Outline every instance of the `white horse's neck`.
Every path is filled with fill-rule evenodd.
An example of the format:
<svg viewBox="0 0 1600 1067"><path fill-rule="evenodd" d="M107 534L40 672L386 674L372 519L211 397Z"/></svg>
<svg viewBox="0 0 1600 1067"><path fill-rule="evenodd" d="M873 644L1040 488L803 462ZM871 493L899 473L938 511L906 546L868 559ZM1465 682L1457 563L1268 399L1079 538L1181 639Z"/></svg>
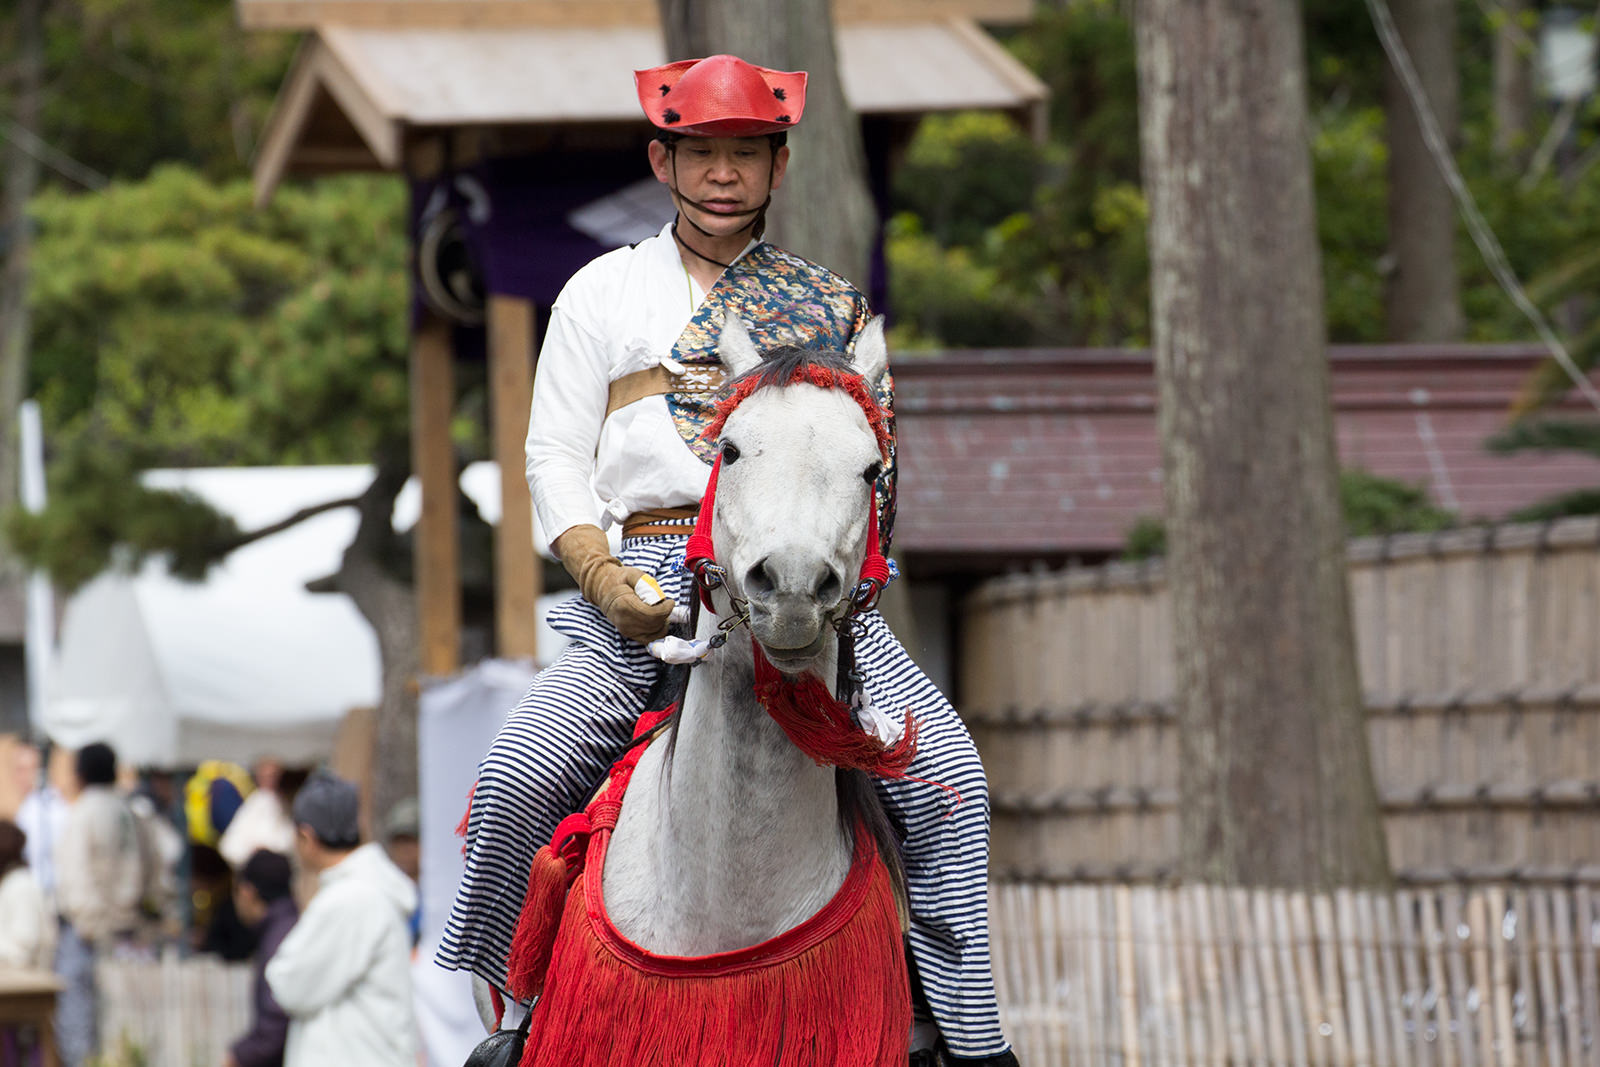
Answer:
<svg viewBox="0 0 1600 1067"><path fill-rule="evenodd" d="M642 758L630 784L605 865L604 893L611 920L625 936L649 951L671 955L708 955L762 942L802 922L832 898L848 871L852 848L840 828L834 769L818 766L792 743L754 697L752 653L747 632L738 628L724 647L692 672L669 767L667 737L656 740ZM715 633L717 617L702 613L699 637ZM823 664L832 670L836 651Z"/></svg>

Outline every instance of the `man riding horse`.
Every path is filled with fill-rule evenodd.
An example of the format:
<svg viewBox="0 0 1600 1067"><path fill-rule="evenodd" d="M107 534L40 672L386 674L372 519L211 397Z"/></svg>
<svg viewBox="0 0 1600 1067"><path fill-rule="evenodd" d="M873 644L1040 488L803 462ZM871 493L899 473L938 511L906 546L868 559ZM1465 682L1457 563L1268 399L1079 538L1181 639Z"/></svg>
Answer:
<svg viewBox="0 0 1600 1067"><path fill-rule="evenodd" d="M644 645L665 635L674 602L690 594L689 578L679 567L716 448L703 438L723 376L716 345L730 316L744 321L758 349L783 344L848 352L871 317L865 297L845 279L760 239L772 193L780 187L790 158L785 136L805 108L806 73L763 69L726 54L635 72L640 105L659 132L648 148L652 171L671 193L677 216L654 237L600 256L573 276L554 304L540 356L527 441L527 477L540 521L583 595L551 613L549 622L571 642L556 662L541 671L481 763L467 825L466 870L438 957L446 967L469 970L503 991L508 957L533 857L563 817L581 808L625 747L666 667ZM865 613L855 654L873 706L915 716L923 731L909 777L877 782L880 797L901 832L910 912L909 949L925 1005L913 1049L941 1049L946 1064L1015 1064L999 1026L987 932L988 793L978 756L954 709L914 664L876 611ZM885 551L892 521L894 472L891 459L876 483ZM621 558L612 555L603 527L622 524ZM656 603L640 597L648 576L668 595ZM879 400L891 408L887 376Z"/></svg>

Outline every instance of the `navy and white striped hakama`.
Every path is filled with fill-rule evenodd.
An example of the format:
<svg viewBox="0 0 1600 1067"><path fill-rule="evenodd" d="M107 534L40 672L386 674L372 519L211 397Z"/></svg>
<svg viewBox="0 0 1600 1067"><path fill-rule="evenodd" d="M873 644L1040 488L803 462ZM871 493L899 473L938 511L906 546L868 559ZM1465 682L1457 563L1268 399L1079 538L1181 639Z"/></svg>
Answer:
<svg viewBox="0 0 1600 1067"><path fill-rule="evenodd" d="M598 609L577 598L552 613L550 623L573 641L555 663L542 670L482 761L469 819L465 871L437 958L445 968L468 970L503 989L509 951L533 856L564 816L581 808L630 739L635 724L665 668L639 644L621 636ZM873 611L857 644L858 662L874 704L893 712L910 707L920 720L919 750L909 773L927 781L876 781L877 790L905 830L904 855L912 920L909 940L923 991L952 1055L976 1058L1004 1053L990 962L987 921L988 795L984 772L967 731L948 701L914 664L880 616ZM688 576L673 570L686 539L667 536L630 539L623 546L622 561L653 574L681 604L689 594ZM944 783L959 792L960 803L949 793L927 782Z"/></svg>

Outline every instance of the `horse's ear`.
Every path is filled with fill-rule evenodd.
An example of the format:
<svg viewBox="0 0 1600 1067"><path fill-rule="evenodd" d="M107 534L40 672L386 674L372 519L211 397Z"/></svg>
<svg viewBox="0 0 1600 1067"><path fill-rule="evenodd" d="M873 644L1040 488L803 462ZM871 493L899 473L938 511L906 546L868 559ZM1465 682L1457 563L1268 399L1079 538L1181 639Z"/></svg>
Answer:
<svg viewBox="0 0 1600 1067"><path fill-rule="evenodd" d="M872 318L857 335L854 348L853 362L858 372L868 384L875 387L887 369L888 357L884 331L885 316L879 315Z"/></svg>
<svg viewBox="0 0 1600 1067"><path fill-rule="evenodd" d="M761 354L753 344L745 327L738 315L730 314L726 318L719 340L718 355L731 378L736 378L755 368L761 361Z"/></svg>

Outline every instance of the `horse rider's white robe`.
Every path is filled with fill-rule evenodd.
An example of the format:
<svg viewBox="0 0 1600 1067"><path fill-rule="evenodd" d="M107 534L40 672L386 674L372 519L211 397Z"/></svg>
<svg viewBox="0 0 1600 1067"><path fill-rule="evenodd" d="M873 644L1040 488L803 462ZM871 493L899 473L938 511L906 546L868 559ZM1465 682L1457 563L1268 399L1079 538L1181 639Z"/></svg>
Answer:
<svg viewBox="0 0 1600 1067"><path fill-rule="evenodd" d="M686 447L670 417L665 396L647 396L606 416L609 384L626 375L661 364L671 365L674 346L705 295L684 268L669 226L654 238L602 255L573 276L554 304L540 356L526 447L526 474L543 530L552 541L575 524L608 526L637 511L696 503L704 492L710 468Z"/></svg>

